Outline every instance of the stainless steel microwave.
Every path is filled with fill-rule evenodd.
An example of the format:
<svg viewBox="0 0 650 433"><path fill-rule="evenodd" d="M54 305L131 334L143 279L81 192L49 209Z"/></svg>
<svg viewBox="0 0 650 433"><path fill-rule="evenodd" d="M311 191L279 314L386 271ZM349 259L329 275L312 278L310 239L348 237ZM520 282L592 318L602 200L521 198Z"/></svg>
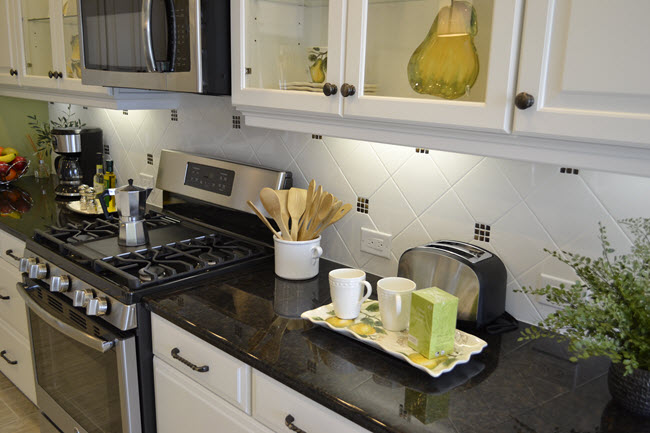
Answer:
<svg viewBox="0 0 650 433"><path fill-rule="evenodd" d="M78 0L80 12L82 84L130 88L214 94L222 95L231 93L230 52L230 0Z"/></svg>

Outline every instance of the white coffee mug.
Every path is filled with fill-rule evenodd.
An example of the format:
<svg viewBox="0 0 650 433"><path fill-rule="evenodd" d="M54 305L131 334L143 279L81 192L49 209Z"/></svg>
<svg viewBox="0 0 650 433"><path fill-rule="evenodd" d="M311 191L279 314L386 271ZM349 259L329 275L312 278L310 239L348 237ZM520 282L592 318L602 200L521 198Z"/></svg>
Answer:
<svg viewBox="0 0 650 433"><path fill-rule="evenodd" d="M357 269L342 268L334 270L329 273L330 292L336 316L342 319L354 319L359 316L361 305L364 301L368 299L372 292L372 287L369 282L365 281L366 275L364 271Z"/></svg>
<svg viewBox="0 0 650 433"><path fill-rule="evenodd" d="M389 277L378 280L377 289L381 319L385 329L391 331L400 331L405 330L408 326L410 313L411 299L411 294L416 288L416 284L411 280L400 277Z"/></svg>
<svg viewBox="0 0 650 433"><path fill-rule="evenodd" d="M275 272L279 277L292 280L298 280L309 279L316 276L319 271L319 259L323 252L320 246L320 236L313 240L301 241L288 241L280 239L274 236Z"/></svg>

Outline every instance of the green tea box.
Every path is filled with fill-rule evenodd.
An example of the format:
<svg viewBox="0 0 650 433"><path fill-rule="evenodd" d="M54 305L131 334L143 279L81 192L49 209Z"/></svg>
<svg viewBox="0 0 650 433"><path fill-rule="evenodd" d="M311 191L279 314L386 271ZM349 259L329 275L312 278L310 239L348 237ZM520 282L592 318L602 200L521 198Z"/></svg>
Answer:
<svg viewBox="0 0 650 433"><path fill-rule="evenodd" d="M436 287L418 290L412 293L409 326L408 346L428 358L434 358L453 352L458 304L458 298Z"/></svg>

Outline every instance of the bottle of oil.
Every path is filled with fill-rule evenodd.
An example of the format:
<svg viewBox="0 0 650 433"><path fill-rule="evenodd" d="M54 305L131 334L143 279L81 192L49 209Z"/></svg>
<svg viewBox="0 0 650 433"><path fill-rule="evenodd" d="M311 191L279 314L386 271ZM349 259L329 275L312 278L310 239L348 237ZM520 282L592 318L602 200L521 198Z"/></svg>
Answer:
<svg viewBox="0 0 650 433"><path fill-rule="evenodd" d="M116 187L116 177L114 173L114 164L108 155L106 162L106 170L104 176L104 185L106 189ZM104 198L107 200L106 204L109 212L116 212L115 200L115 196L108 196Z"/></svg>
<svg viewBox="0 0 650 433"><path fill-rule="evenodd" d="M103 156L101 153L97 153L96 172L93 179L93 187L95 191L96 196L100 195L104 191L104 187L105 183L104 178Z"/></svg>

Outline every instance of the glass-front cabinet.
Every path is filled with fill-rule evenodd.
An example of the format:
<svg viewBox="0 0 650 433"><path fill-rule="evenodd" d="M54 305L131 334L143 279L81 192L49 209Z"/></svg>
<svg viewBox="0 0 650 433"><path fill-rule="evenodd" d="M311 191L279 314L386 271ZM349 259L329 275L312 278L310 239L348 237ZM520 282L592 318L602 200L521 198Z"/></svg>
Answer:
<svg viewBox="0 0 650 433"><path fill-rule="evenodd" d="M16 59L16 51L14 34L13 11L13 0L0 0L0 84L18 84L18 63Z"/></svg>
<svg viewBox="0 0 650 433"><path fill-rule="evenodd" d="M519 0L238 0L233 2L239 15L240 34L236 36L234 61L233 102L238 105L333 113L349 118L405 123L467 127L492 130L510 131L516 60L523 2Z"/></svg>
<svg viewBox="0 0 650 433"><path fill-rule="evenodd" d="M18 40L21 75L21 84L25 86L44 87L77 91L108 94L108 90L100 87L90 86L81 86L81 66L77 4L77 0L15 0L16 12L18 26L17 33Z"/></svg>

